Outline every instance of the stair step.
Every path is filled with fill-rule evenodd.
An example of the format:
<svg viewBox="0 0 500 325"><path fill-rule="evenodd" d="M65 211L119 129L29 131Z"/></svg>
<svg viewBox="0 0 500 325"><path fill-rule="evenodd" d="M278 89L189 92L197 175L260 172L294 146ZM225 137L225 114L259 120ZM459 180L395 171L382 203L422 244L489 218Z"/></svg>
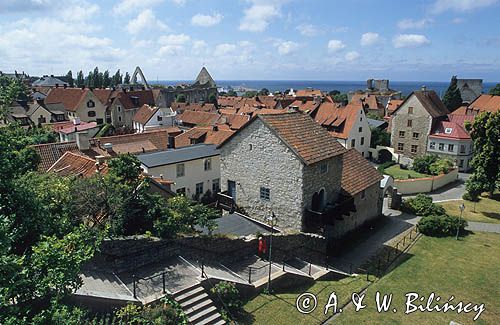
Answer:
<svg viewBox="0 0 500 325"><path fill-rule="evenodd" d="M179 302L186 300L193 296L198 294L204 291L204 288L200 286L196 286L198 287L193 288L190 290L183 292L180 293L182 294L175 294L173 298Z"/></svg>
<svg viewBox="0 0 500 325"><path fill-rule="evenodd" d="M209 306L211 307L202 310L188 317L189 322L193 322L201 318L203 318L203 319L207 316L211 314L214 314L219 316L219 314L216 307L214 306Z"/></svg>
<svg viewBox="0 0 500 325"><path fill-rule="evenodd" d="M203 292L187 300L185 300L181 303L180 304L182 308L186 308L190 307L190 306L208 298L208 295L204 292Z"/></svg>
<svg viewBox="0 0 500 325"><path fill-rule="evenodd" d="M204 325L213 324L213 322L216 322L216 324L225 324L225 323L221 316L218 312L217 312L212 315L208 317L195 322L194 323L194 324L199 325ZM222 321L222 323L219 322Z"/></svg>
<svg viewBox="0 0 500 325"><path fill-rule="evenodd" d="M212 325L225 325L226 323L222 318L216 322L211 324Z"/></svg>
<svg viewBox="0 0 500 325"><path fill-rule="evenodd" d="M195 304L188 308L182 307L185 312L188 316L193 314L202 309L207 308L210 306L213 306L213 302L209 299L205 299L207 300L204 300Z"/></svg>

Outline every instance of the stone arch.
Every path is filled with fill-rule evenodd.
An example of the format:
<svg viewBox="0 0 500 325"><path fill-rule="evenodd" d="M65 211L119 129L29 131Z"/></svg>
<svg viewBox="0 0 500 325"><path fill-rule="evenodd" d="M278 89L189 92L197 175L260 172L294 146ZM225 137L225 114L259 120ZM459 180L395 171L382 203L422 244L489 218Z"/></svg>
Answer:
<svg viewBox="0 0 500 325"><path fill-rule="evenodd" d="M147 89L150 89L150 87L142 71L138 65L135 69L131 79L131 84L137 84L137 75L139 74L143 84L144 84Z"/></svg>
<svg viewBox="0 0 500 325"><path fill-rule="evenodd" d="M384 148L385 149L381 149L378 153L378 159L379 163L384 163L390 161L392 161L393 157L393 154L388 150Z"/></svg>
<svg viewBox="0 0 500 325"><path fill-rule="evenodd" d="M311 209L312 211L321 212L325 208L326 202L326 196L324 188L323 188L319 191L314 193L312 198L311 205Z"/></svg>

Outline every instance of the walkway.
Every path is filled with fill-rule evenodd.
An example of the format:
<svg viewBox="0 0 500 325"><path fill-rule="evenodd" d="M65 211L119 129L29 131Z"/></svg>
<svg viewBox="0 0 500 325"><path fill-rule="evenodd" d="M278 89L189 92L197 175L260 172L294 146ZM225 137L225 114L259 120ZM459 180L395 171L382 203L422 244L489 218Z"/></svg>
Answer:
<svg viewBox="0 0 500 325"><path fill-rule="evenodd" d="M462 197L465 192L465 182L470 176L470 174L462 173L458 173L458 180L439 189L428 194L432 197L434 202L440 202L454 200L462 199ZM407 195L406 197L413 197L417 195Z"/></svg>

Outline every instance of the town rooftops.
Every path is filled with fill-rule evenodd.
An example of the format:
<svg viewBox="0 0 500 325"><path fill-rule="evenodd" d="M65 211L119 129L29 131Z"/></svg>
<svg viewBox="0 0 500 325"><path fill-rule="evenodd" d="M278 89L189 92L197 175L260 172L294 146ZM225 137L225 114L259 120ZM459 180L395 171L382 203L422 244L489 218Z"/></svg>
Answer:
<svg viewBox="0 0 500 325"><path fill-rule="evenodd" d="M465 121L473 122L474 116L472 115L454 115L450 114L448 117L450 121L440 121L436 124L431 133L428 137L436 138L449 139L462 140L466 140L470 139L470 135L465 128Z"/></svg>
<svg viewBox="0 0 500 325"><path fill-rule="evenodd" d="M222 124L221 126L217 125L218 126L210 127L196 126L185 132L175 137L175 147L178 148L188 146L199 143L212 144L218 145L234 133L234 131L230 129L226 126L226 129Z"/></svg>
<svg viewBox="0 0 500 325"><path fill-rule="evenodd" d="M52 88L45 99L45 103L48 104L62 103L66 110L72 111L76 111L80 102L83 98L90 90L86 88L85 89L77 88Z"/></svg>
<svg viewBox="0 0 500 325"><path fill-rule="evenodd" d="M84 131L92 129L97 127L97 123L95 122L88 122L90 123L84 122L80 122L79 124L75 125L71 122L64 128L62 128L57 131L58 133L69 134L76 132Z"/></svg>
<svg viewBox="0 0 500 325"><path fill-rule="evenodd" d="M467 109L470 113L471 114L477 114L481 112L496 112L500 110L500 96L496 95L489 95L483 94L471 103Z"/></svg>
<svg viewBox="0 0 500 325"><path fill-rule="evenodd" d="M231 140L234 136L257 119L259 119L288 147L295 153L304 164L309 165L343 154L345 150L334 137L333 137L309 116L298 112L288 112L284 111L280 114L258 114L244 127L237 131L230 137L221 143L220 147Z"/></svg>
<svg viewBox="0 0 500 325"><path fill-rule="evenodd" d="M346 139L348 138L352 128L355 125L357 116L358 110L362 110L361 105L357 106L356 104L350 104L346 106L341 106L340 104L329 102L323 102L317 110L314 116L314 120L320 125L330 129L331 135L337 138Z"/></svg>
<svg viewBox="0 0 500 325"><path fill-rule="evenodd" d="M418 91L413 91L405 100L400 106L393 111L393 114L397 113L397 112L404 104L404 103L410 99L413 94L422 105L425 110L434 118L446 115L450 113L448 109L444 104L436 93L432 90L420 90Z"/></svg>
<svg viewBox="0 0 500 325"><path fill-rule="evenodd" d="M133 118L133 121L143 125L147 123L154 115L157 111L158 111L159 107L152 107L146 104L144 104L136 113Z"/></svg>
<svg viewBox="0 0 500 325"><path fill-rule="evenodd" d="M212 125L216 123L220 116L220 115L216 113L212 113L197 111L193 111L187 110L182 113L176 116L176 120L182 121L182 124L195 125Z"/></svg>
<svg viewBox="0 0 500 325"><path fill-rule="evenodd" d="M64 153L68 151L78 153L79 149L76 142L67 142L65 143L51 143L47 144L33 145L32 147L37 153L40 157L40 162L38 166L38 170L44 172L48 170Z"/></svg>
<svg viewBox="0 0 500 325"><path fill-rule="evenodd" d="M106 164L100 165L96 164L96 160L90 158L79 154L67 151L48 169L48 172L54 172L60 176L74 176L89 177L99 172L103 174L107 173L108 168Z"/></svg>
<svg viewBox="0 0 500 325"><path fill-rule="evenodd" d="M51 75L52 76L44 76L34 82L33 82L32 86L37 87L51 87L68 85L66 82Z"/></svg>
<svg viewBox="0 0 500 325"><path fill-rule="evenodd" d="M314 89L308 88L306 89L298 90L295 92L295 96L298 97L323 97L324 95L322 91L318 89Z"/></svg>
<svg viewBox="0 0 500 325"><path fill-rule="evenodd" d="M387 115L391 115L403 102L403 100L394 99L390 99L387 104Z"/></svg>
<svg viewBox="0 0 500 325"><path fill-rule="evenodd" d="M177 149L173 149L169 150L146 154L139 155L138 158L142 164L149 168L173 164L220 155L220 151L216 147L215 145L205 144L199 144L191 146Z"/></svg>
<svg viewBox="0 0 500 325"><path fill-rule="evenodd" d="M381 173L377 171L374 167L353 148L346 150L343 156L343 161L341 185L343 191L352 196L357 194L375 184L379 184L383 177Z"/></svg>

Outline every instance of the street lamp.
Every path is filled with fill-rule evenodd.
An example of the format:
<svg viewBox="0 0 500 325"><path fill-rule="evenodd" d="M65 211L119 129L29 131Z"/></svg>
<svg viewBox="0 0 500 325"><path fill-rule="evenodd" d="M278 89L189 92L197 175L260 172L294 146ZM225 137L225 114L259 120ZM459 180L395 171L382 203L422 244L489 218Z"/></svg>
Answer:
<svg viewBox="0 0 500 325"><path fill-rule="evenodd" d="M270 217L268 217L268 222L271 228L270 238L269 245L269 264L268 281L267 288L268 294L270 294L271 276L271 269L272 259L271 261L272 255L271 256L272 250L272 240L273 236L274 226L277 225L277 218L274 213L273 211Z"/></svg>
<svg viewBox="0 0 500 325"><path fill-rule="evenodd" d="M463 212L465 208L464 204L462 203L459 207L459 208L461 212L459 219L459 221L457 225L456 240L458 240L459 233L461 220L463 215Z"/></svg>

